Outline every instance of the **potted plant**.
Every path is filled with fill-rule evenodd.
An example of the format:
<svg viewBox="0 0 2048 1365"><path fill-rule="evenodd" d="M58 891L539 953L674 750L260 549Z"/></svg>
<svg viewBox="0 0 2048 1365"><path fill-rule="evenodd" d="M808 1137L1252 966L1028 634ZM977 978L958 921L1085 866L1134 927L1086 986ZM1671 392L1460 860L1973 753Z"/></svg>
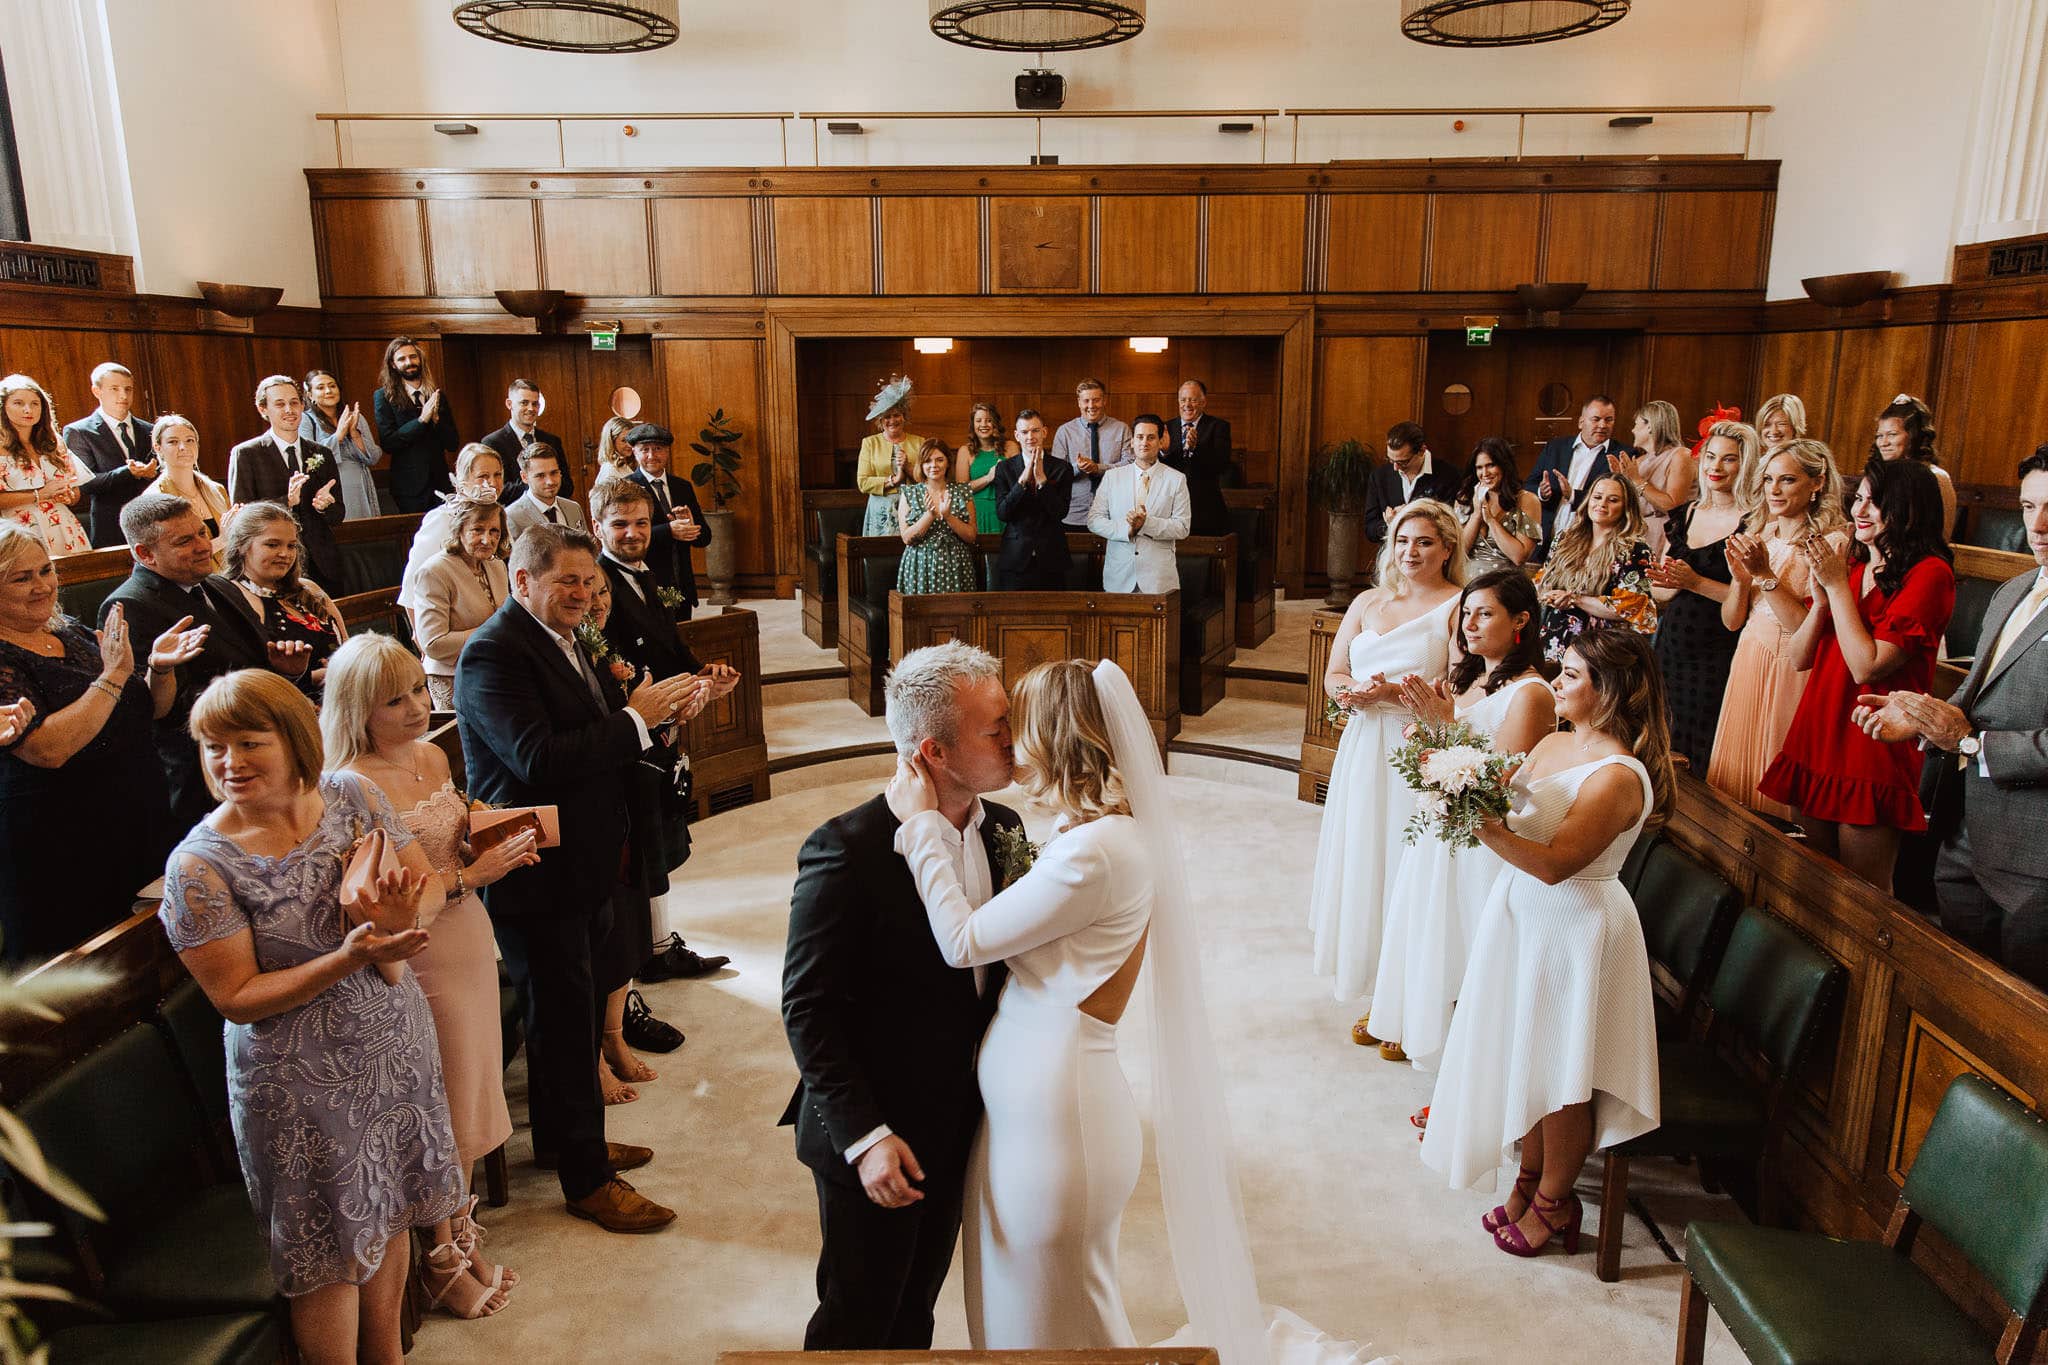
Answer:
<svg viewBox="0 0 2048 1365"><path fill-rule="evenodd" d="M1321 450L1309 476L1309 494L1321 502L1327 515L1327 572L1330 584L1325 603L1334 608L1347 607L1358 568L1358 553L1362 540L1363 513L1374 463L1370 449L1355 437L1328 445Z"/></svg>
<svg viewBox="0 0 2048 1365"><path fill-rule="evenodd" d="M707 605L726 606L736 602L732 592L736 569L735 514L728 505L739 497L740 489L737 473L741 460L738 447L741 437L721 409L714 411L689 447L701 459L691 472L692 482L709 491L711 507L704 513L711 539L706 549L706 568L711 587Z"/></svg>

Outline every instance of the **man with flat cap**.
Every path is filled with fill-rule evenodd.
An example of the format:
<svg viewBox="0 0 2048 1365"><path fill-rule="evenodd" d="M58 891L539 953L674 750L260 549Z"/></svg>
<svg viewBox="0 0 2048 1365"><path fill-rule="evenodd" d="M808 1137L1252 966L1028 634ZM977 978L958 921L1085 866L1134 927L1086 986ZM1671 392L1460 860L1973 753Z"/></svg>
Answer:
<svg viewBox="0 0 2048 1365"><path fill-rule="evenodd" d="M711 538L691 481L669 472L674 437L669 430L655 423L642 423L629 430L624 437L633 453L638 469L630 478L649 488L654 500L652 536L646 558L671 570L668 580L681 593L682 603L676 619L688 621L698 600L691 551L708 545Z"/></svg>

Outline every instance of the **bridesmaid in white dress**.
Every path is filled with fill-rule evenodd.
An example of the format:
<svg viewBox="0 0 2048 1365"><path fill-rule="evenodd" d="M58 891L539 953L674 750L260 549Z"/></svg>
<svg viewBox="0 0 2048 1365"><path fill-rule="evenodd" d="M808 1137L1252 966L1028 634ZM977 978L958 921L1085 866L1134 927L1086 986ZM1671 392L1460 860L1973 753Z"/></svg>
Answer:
<svg viewBox="0 0 2048 1365"><path fill-rule="evenodd" d="M1154 873L1123 790L1088 664L1071 661L1038 666L1018 682L1014 699L1019 780L1057 813L1058 832L1021 877L993 868L1002 889L978 910L969 906L946 843L950 826L933 804L931 781L919 766L901 767L888 792L891 809L902 821L896 842L916 881L942 955L955 968L1006 962L1010 973L977 1060L986 1119L969 1161L963 1221L966 1313L973 1349L1102 1349L1136 1345L1119 1289L1117 1247L1121 1216L1137 1181L1144 1147L1136 1107L1116 1054L1117 1027L1136 982L1154 904Z"/></svg>
<svg viewBox="0 0 2048 1365"><path fill-rule="evenodd" d="M1650 970L1637 914L1617 875L1640 829L1668 813L1673 783L1661 682L1648 639L1630 631L1595 631L1576 639L1553 686L1559 717L1575 727L1540 741L1515 778L1515 805L1507 819L1482 826L1481 840L1509 866L1494 885L1458 997L1422 1147L1423 1161L1461 1189L1492 1178L1520 1140L1522 1165L1508 1200L1481 1220L1501 1251L1528 1257L1558 1239L1568 1254L1576 1250L1584 1211L1572 1189L1589 1153L1652 1130L1659 1122L1658 1072Z"/></svg>
<svg viewBox="0 0 2048 1365"><path fill-rule="evenodd" d="M1504 863L1487 847L1454 850L1439 839L1421 835L1404 853L1387 899L1382 953L1372 993L1374 1028L1382 1038L1381 1056L1430 1070L1441 1050L1482 911ZM1464 651L1445 682L1433 686L1413 678L1403 684L1403 699L1417 721L1442 725L1456 718L1491 740L1498 753L1527 753L1556 727L1553 696L1541 672L1540 607L1533 582L1518 568L1487 573L1465 586L1457 616Z"/></svg>
<svg viewBox="0 0 2048 1365"><path fill-rule="evenodd" d="M1400 836L1414 809L1413 795L1388 761L1410 715L1401 703L1401 681L1412 675L1432 684L1444 678L1448 670L1450 625L1465 567L1455 512L1437 500L1409 502L1391 529L1380 557L1377 586L1354 599L1334 640L1323 686L1327 696L1349 711L1332 769L1309 901L1316 974L1334 977L1335 999L1350 1002L1370 992L1380 958L1383 908L1404 847ZM1354 1042L1376 1045L1366 1016L1352 1027Z"/></svg>

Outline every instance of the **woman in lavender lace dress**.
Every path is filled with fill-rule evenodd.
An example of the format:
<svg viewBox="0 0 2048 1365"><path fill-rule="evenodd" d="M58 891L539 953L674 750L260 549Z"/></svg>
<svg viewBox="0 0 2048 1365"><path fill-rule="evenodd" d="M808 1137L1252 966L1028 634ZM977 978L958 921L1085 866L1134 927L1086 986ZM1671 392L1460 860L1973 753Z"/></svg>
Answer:
<svg viewBox="0 0 2048 1365"><path fill-rule="evenodd" d="M320 778L321 750L314 708L288 681L264 670L241 670L214 680L196 701L190 721L209 785L223 802L172 851L160 913L169 941L226 1019L231 1113L243 1173L257 1217L269 1236L273 1275L289 1302L300 1357L310 1363L399 1360L399 1310L406 1279L409 1231L455 1215L463 1199L432 1017L417 980L405 966L429 941L417 920L440 909L442 894L426 859L379 791L349 774ZM339 899L344 865L358 839L380 828L405 867L378 880L349 923Z"/></svg>
<svg viewBox="0 0 2048 1365"><path fill-rule="evenodd" d="M505 1142L514 1130L503 1087L504 1060L495 943L488 915L476 892L517 868L539 862L535 838L530 831L508 838L472 859L466 842L470 805L453 783L446 754L426 738L432 711L421 661L390 635L367 633L349 639L331 657L320 718L326 758L333 771L361 777L391 800L404 827L419 840L447 898L443 909L421 923L431 931L431 942L411 963L433 1014L459 1168L466 1185L477 1161ZM482 1226L473 1219L477 1199L471 1193L458 1216L433 1228L420 1276L434 1305L464 1319L488 1316L502 1309L520 1276L481 1257Z"/></svg>

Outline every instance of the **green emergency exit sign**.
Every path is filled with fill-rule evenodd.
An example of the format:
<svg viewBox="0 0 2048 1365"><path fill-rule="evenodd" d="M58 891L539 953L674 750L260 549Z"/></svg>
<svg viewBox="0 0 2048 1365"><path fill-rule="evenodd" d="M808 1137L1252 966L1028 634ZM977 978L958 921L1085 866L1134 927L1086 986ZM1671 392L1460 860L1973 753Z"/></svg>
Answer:
<svg viewBox="0 0 2048 1365"><path fill-rule="evenodd" d="M615 352L617 347L618 331L591 331L590 338L593 351Z"/></svg>

